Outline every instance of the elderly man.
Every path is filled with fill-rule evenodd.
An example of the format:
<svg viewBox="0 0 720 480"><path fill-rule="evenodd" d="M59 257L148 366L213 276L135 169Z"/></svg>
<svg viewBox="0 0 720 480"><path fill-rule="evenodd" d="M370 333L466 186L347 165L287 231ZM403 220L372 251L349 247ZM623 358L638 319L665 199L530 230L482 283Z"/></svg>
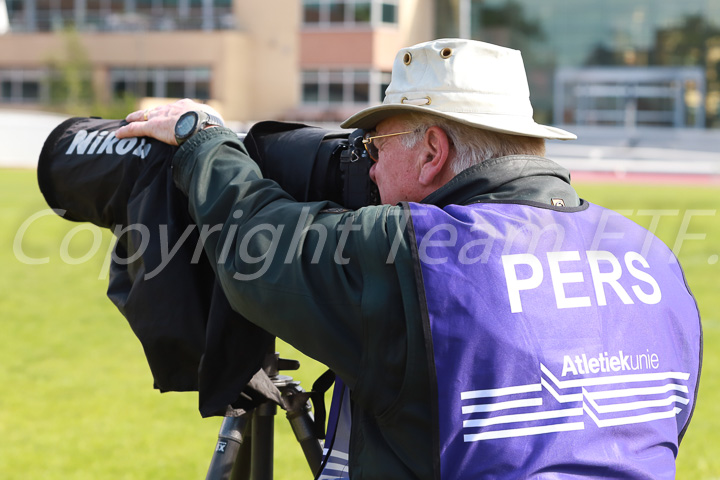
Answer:
<svg viewBox="0 0 720 480"><path fill-rule="evenodd" d="M215 125L222 123L207 107L187 101L131 115L116 136L149 135L171 144L182 143L173 162L175 184L188 195L191 215L199 225L225 225L219 240L204 245L232 306L247 318L333 369L344 382L334 396L322 478L384 479L417 478L549 478L577 476L611 478L672 478L679 443L690 421L698 385L701 351L701 332L698 311L675 258L659 240L627 219L577 198L566 170L544 157L544 139L574 139L574 134L534 123L521 53L481 42L448 39L424 43L399 51L383 104L354 114L342 126L366 129L365 145L375 162L369 174L378 187L383 205L344 211L327 202L297 203L274 182L265 180L233 132ZM299 227L305 234L299 243L294 235Z"/></svg>

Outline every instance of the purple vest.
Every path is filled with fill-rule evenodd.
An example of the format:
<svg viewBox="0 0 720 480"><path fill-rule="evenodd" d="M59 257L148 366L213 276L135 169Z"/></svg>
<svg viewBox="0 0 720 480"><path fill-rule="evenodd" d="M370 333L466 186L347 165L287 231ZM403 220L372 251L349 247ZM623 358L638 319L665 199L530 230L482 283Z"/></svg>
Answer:
<svg viewBox="0 0 720 480"><path fill-rule="evenodd" d="M698 310L676 258L664 244L646 230L614 212L587 203L577 208L544 208L524 204L482 203L442 208L420 204L410 204L415 243L421 305L425 303L424 319L434 393L436 477L449 480L484 478L554 478L561 474L605 478L674 478L678 442L687 427L695 402L700 367L702 334Z"/></svg>
<svg viewBox="0 0 720 480"><path fill-rule="evenodd" d="M320 469L315 478L317 480L349 480L349 448L351 425L351 412L350 393L341 378L336 377L330 411L328 416L327 437L324 444L323 459Z"/></svg>

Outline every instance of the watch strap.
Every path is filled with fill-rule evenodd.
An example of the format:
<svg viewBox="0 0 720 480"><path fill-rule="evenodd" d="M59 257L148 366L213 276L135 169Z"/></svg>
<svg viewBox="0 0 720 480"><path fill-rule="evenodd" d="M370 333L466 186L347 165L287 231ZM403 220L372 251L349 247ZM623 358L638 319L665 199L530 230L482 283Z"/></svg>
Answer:
<svg viewBox="0 0 720 480"><path fill-rule="evenodd" d="M217 116L202 110L193 111L197 114L197 122L189 135L183 136L178 136L176 131L175 139L178 145L182 145L186 141L201 130L209 126L224 126L223 120ZM182 118L185 114L179 118Z"/></svg>
<svg viewBox="0 0 720 480"><path fill-rule="evenodd" d="M222 119L216 116L206 112L202 111L200 114L200 119L198 129L202 129L208 126L219 126L224 127L224 123Z"/></svg>

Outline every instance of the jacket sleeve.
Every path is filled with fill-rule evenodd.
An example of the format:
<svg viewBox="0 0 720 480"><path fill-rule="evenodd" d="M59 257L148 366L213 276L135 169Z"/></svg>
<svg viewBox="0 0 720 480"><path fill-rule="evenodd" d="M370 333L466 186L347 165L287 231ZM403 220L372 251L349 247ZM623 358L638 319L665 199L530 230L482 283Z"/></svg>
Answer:
<svg viewBox="0 0 720 480"><path fill-rule="evenodd" d="M383 220L389 207L369 207L354 211L327 210L338 205L327 202L298 203L275 182L264 178L234 133L226 129L214 128L197 133L175 154L173 176L178 187L188 195L190 213L200 230L206 252L232 307L249 320L333 369L352 387L357 381L363 361L364 312L368 299L363 297L366 282L373 281L372 292L381 287L388 270L387 259L392 243Z"/></svg>

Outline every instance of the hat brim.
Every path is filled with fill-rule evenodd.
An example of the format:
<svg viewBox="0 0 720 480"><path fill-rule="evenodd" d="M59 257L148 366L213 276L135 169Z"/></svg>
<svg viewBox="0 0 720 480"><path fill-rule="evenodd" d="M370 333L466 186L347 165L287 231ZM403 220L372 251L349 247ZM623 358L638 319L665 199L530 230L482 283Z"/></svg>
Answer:
<svg viewBox="0 0 720 480"><path fill-rule="evenodd" d="M363 110L346 119L341 125L342 128L356 128L368 130L373 128L382 121L396 115L411 113L420 113L442 117L473 127L509 134L550 139L567 140L575 140L577 136L567 131L554 127L537 124L530 118L522 116L458 112L446 112L434 109L430 107L404 104L388 104L371 107Z"/></svg>

